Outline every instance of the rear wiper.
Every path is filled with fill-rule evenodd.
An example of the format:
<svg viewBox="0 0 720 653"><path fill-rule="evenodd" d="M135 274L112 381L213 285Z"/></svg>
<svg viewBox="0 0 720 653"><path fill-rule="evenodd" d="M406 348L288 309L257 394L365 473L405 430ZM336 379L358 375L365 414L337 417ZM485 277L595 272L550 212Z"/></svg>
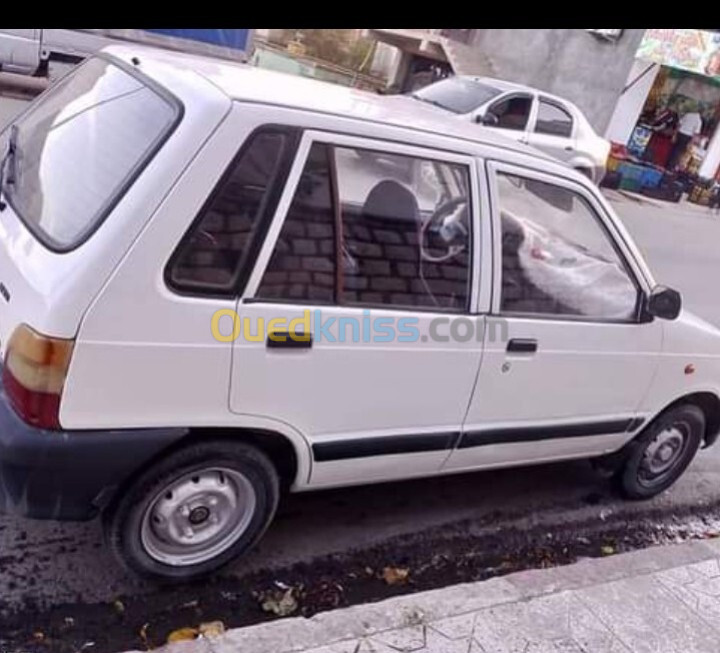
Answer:
<svg viewBox="0 0 720 653"><path fill-rule="evenodd" d="M6 201L2 199L7 197L6 184L14 184L16 180L16 176L15 159L17 147L17 139L18 129L16 125L11 125L8 141L6 153L0 161L0 211L4 211L7 205ZM6 176L6 169L7 171L7 179Z"/></svg>

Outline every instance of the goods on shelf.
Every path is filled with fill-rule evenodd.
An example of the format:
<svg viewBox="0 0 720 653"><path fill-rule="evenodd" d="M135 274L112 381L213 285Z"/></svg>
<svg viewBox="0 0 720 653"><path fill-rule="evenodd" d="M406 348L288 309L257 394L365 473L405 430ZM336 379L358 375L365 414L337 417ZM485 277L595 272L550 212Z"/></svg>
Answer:
<svg viewBox="0 0 720 653"><path fill-rule="evenodd" d="M660 185L665 173L662 169L639 159L633 152L631 147L626 147L615 143L611 143L611 152L607 160L606 167L608 174L613 173L608 182L602 182L604 187L620 188L627 191L638 192L646 188L656 188Z"/></svg>

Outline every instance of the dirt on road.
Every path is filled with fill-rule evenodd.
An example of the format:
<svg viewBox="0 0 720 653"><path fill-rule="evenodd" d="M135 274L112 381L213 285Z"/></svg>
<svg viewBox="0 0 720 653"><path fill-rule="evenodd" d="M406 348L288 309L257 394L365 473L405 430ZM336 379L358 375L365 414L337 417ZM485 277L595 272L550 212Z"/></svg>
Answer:
<svg viewBox="0 0 720 653"><path fill-rule="evenodd" d="M720 503L669 515L660 510L646 514L640 519L611 514L603 517L604 495L588 494L585 501L600 508L600 517L581 523L550 523L528 529L522 519L513 525L490 513L482 523L465 521L391 539L372 546L274 569L256 571L243 577L218 577L208 582L161 588L135 596L119 596L114 601L89 604L80 602L57 605L41 612L30 602L0 618L0 650L32 653L89 651L93 653L113 653L129 649L150 649L164 644L171 632L184 628L196 629L202 622L221 621L227 629L290 616L306 616L344 606L381 600L387 597L489 578L524 569L568 564L584 557L605 556L654 545L720 535Z"/></svg>

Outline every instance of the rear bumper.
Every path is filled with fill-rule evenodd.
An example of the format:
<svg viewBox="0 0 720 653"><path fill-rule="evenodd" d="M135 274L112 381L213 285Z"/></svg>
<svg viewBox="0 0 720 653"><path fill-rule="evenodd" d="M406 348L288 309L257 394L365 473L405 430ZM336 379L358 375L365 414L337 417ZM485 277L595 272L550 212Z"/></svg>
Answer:
<svg viewBox="0 0 720 653"><path fill-rule="evenodd" d="M0 382L0 510L36 519L81 520L90 519L109 503L120 485L161 451L184 436L188 432L181 428L85 431L47 431L27 425L18 417L8 403L3 387Z"/></svg>

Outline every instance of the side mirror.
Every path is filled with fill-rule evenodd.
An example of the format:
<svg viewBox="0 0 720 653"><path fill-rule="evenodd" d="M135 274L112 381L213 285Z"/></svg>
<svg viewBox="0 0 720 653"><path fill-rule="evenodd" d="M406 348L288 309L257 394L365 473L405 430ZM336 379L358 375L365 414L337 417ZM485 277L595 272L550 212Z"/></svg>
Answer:
<svg viewBox="0 0 720 653"><path fill-rule="evenodd" d="M680 293L674 289L663 286L656 286L651 292L646 304L647 313L656 317L669 320L673 320L677 318L682 308L682 299Z"/></svg>
<svg viewBox="0 0 720 653"><path fill-rule="evenodd" d="M495 114L488 110L485 114L481 113L476 116L475 121L480 124L487 126L497 126L499 123L499 118Z"/></svg>

